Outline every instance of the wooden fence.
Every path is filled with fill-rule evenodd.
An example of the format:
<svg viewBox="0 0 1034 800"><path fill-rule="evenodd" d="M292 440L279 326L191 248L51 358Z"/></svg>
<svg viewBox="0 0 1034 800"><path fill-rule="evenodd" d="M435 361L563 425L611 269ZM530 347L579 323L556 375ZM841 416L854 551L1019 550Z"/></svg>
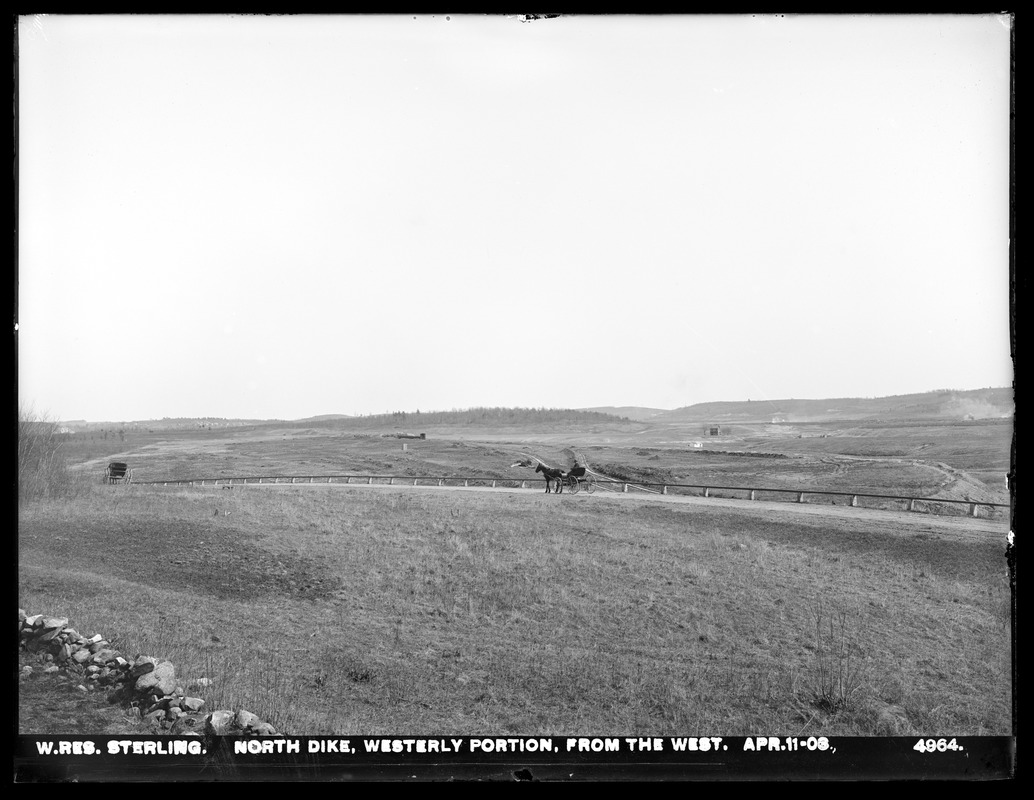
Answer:
<svg viewBox="0 0 1034 800"><path fill-rule="evenodd" d="M811 489L762 488L666 483L632 482L596 477L597 488L618 493L641 492L664 495L679 495L735 499L806 503L825 501L829 503L872 508L874 501L880 507L891 505L893 509L929 513L965 513L973 517L979 517L979 509L989 509L993 515L1000 509L1009 509L1009 504L975 501ZM320 476L255 476L182 479L135 482L135 485L179 485L224 487L281 484L317 484L478 487L499 488L542 488L542 480L525 478L409 476L387 475L324 475Z"/></svg>

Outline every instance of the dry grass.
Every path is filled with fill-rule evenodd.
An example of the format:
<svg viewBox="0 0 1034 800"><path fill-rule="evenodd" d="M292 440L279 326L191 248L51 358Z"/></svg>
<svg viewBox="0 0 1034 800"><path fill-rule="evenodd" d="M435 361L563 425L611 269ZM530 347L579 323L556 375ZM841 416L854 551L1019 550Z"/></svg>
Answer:
<svg viewBox="0 0 1034 800"><path fill-rule="evenodd" d="M351 487L290 486L189 490L134 486L94 488L79 499L24 506L20 520L19 603L29 611L68 615L78 629L118 636L124 651L170 658L184 679L213 681L202 693L213 707L245 707L295 734L383 733L560 735L588 731L638 735L800 733L812 735L1001 734L1010 733L1010 643L1003 539L964 519L927 527L918 516L843 519L661 503L629 497Z"/></svg>

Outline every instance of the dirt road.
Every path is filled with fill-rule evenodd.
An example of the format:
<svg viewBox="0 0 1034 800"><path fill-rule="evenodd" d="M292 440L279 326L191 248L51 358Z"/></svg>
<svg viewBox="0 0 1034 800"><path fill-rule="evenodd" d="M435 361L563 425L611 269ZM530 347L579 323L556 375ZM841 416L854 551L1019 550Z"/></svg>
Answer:
<svg viewBox="0 0 1034 800"><path fill-rule="evenodd" d="M822 517L833 519L869 522L896 526L914 525L917 530L942 530L964 535L999 536L1005 542L1010 530L1009 521L963 516L952 516L915 512L872 509L839 505L735 499L695 496L663 495L659 493L623 492L601 489L590 495L585 492L548 495L536 484L529 488L474 486L437 486L394 484L299 483L295 484L268 484L235 485L234 490L297 488L421 492L461 492L541 495L544 502L569 503L675 504L727 509L749 514L762 514L770 518L791 521L795 519ZM212 485L212 491L221 488Z"/></svg>

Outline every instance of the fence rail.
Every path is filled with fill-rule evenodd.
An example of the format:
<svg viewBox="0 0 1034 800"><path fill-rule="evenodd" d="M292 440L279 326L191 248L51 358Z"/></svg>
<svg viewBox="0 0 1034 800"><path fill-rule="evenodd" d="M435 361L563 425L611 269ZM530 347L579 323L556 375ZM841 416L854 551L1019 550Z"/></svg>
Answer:
<svg viewBox="0 0 1034 800"><path fill-rule="evenodd" d="M931 513L943 513L942 507L957 508L968 507L968 516L979 517L979 509L1008 509L1010 504L968 500L958 500L904 495L874 494L854 491L848 492L819 489L801 489L723 486L706 484L657 483L624 481L596 476L597 488L620 493L635 491L665 495L692 495L705 497L717 497L734 493L730 499L767 500L802 503L813 502L819 498L850 498L850 507L860 507L860 501L876 501L903 505L902 510ZM177 485L225 487L267 484L321 484L423 486L501 487L528 488L529 483L539 487L543 483L537 479L502 478L489 476L455 477L345 474L313 476L251 476L135 481L133 485ZM790 501L780 500L785 496L791 496Z"/></svg>

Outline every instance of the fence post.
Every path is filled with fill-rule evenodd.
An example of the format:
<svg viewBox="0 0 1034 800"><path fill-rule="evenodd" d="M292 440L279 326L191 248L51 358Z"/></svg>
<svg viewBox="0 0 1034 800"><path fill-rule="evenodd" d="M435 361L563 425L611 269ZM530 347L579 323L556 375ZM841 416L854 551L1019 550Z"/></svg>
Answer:
<svg viewBox="0 0 1034 800"><path fill-rule="evenodd" d="M804 492L799 492L797 502L799 503L803 503Z"/></svg>
<svg viewBox="0 0 1034 800"><path fill-rule="evenodd" d="M973 502L970 506L970 513L972 517L976 517L978 516L977 511L977 504Z"/></svg>
<svg viewBox="0 0 1034 800"><path fill-rule="evenodd" d="M667 495L667 487L666 485L662 487L662 495Z"/></svg>
<svg viewBox="0 0 1034 800"><path fill-rule="evenodd" d="M750 500L755 500L756 498L754 489L750 490Z"/></svg>
<svg viewBox="0 0 1034 800"><path fill-rule="evenodd" d="M710 497L709 492L709 487L704 487L704 492L703 496L706 498Z"/></svg>
<svg viewBox="0 0 1034 800"><path fill-rule="evenodd" d="M857 507L857 500L858 496L856 495L852 495L851 504L852 507Z"/></svg>

